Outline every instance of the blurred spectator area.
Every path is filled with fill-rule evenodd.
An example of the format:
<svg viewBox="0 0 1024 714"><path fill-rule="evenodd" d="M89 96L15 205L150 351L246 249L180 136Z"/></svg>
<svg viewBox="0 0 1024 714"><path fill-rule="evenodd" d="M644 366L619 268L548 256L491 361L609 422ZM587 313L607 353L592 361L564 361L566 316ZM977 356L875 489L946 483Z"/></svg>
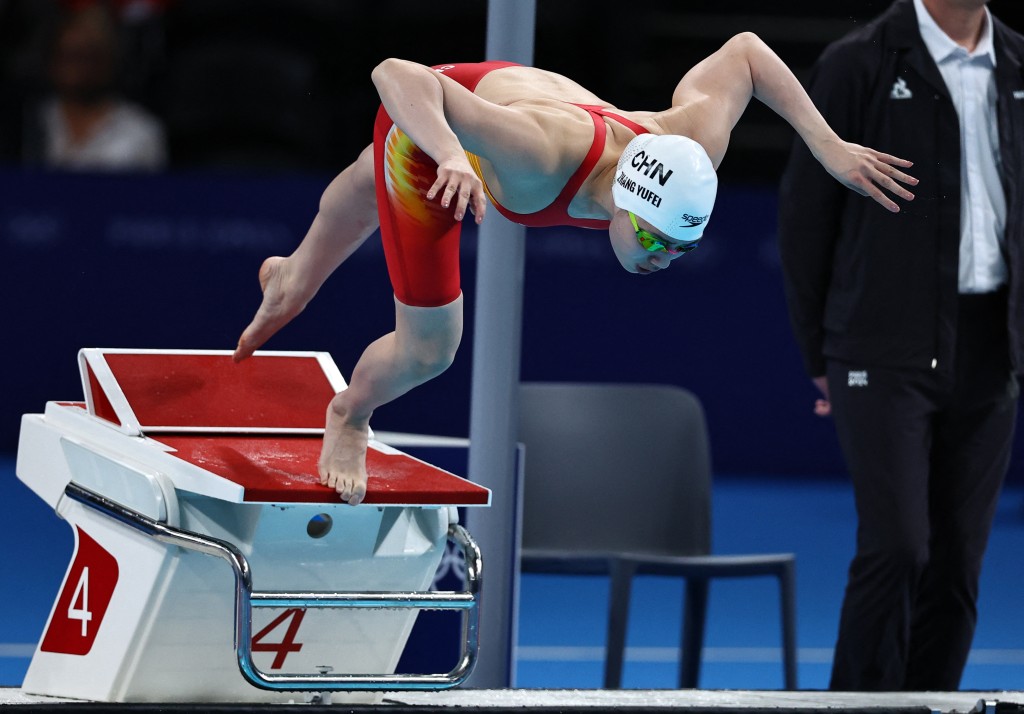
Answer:
<svg viewBox="0 0 1024 714"><path fill-rule="evenodd" d="M432 64L484 58L487 0L453 0L440 4L408 0L118 0L113 3L123 20L124 52L123 91L164 119L169 135L173 168L205 167L339 170L369 142L377 98L369 76L374 64L391 55ZM573 77L622 109L664 108L681 74L734 34L748 29L763 37L803 81L825 45L884 10L890 0L800 0L768 6L760 0L650 0L625 6L611 0L536 0L535 64ZM0 59L3 71L4 159L16 158L16 114L8 107L32 87L31 57L39 29L52 9L90 0L0 0ZM775 181L793 136L792 130L766 108L754 101L736 129L722 172L724 180ZM993 0L991 8L1015 25L1010 8L1018 0Z"/></svg>
<svg viewBox="0 0 1024 714"><path fill-rule="evenodd" d="M366 116L357 117L350 130L345 106L368 107L372 99L365 72L347 62L344 48L362 21L364 4L334 0L174 0L165 16L166 62L154 85L153 103L167 123L174 166L291 169L329 169L339 167L348 148L345 140L348 133L368 135Z"/></svg>

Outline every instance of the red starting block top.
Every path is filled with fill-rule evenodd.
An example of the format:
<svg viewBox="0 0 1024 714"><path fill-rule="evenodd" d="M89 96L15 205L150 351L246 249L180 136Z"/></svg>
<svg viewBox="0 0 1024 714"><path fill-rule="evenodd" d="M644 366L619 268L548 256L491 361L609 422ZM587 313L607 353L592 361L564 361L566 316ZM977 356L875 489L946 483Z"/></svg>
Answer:
<svg viewBox="0 0 1024 714"><path fill-rule="evenodd" d="M330 502L338 498L334 491L320 484L317 467L327 406L334 394L346 387L345 381L327 353L259 352L241 363L234 363L228 351L138 350L112 350L82 349L79 359L88 413L116 425L131 437L145 435L173 449L174 456L243 487L245 501L278 502ZM488 505L489 490L396 450L372 442L367 454L368 483L365 504Z"/></svg>
<svg viewBox="0 0 1024 714"><path fill-rule="evenodd" d="M346 388L345 381L329 356L324 353L260 352L237 364L227 351L173 351L81 350L80 362L89 412L119 425L127 432L136 434L207 431L226 432L309 432L323 429L327 406L335 393Z"/></svg>
<svg viewBox="0 0 1024 714"><path fill-rule="evenodd" d="M244 500L282 503L335 501L338 497L334 491L320 484L317 467L322 439L308 436L256 436L234 435L214 436L166 435L157 437L160 442L176 450L173 455L244 487ZM374 505L407 504L488 505L490 493L487 489L398 451L388 453L372 446L367 453L367 469L370 476L364 503Z"/></svg>

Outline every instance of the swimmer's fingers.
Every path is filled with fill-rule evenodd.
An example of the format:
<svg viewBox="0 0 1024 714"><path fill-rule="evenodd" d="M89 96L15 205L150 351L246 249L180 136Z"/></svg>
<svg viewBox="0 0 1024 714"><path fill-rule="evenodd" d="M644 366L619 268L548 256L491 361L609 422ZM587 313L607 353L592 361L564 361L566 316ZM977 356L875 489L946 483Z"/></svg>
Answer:
<svg viewBox="0 0 1024 714"><path fill-rule="evenodd" d="M858 174L850 177L844 182L850 188L860 194L871 198L888 210L895 213L900 211L899 205L894 202L872 179L864 175Z"/></svg>
<svg viewBox="0 0 1024 714"><path fill-rule="evenodd" d="M871 149L866 149L878 160L894 167L899 166L905 168L909 168L913 166L913 162L912 161L900 158L893 155L881 152ZM908 179L912 179L905 174L901 174Z"/></svg>
<svg viewBox="0 0 1024 714"><path fill-rule="evenodd" d="M438 178L430 192L436 195L440 190L440 200L442 207L449 208L454 204L453 216L457 220L462 220L470 206L476 207L476 203L472 202L474 195L482 192L482 185L474 173L471 178L464 175L457 175L449 174L442 176L440 170ZM432 196L428 192L428 199Z"/></svg>
<svg viewBox="0 0 1024 714"><path fill-rule="evenodd" d="M876 183L906 200L913 200L914 194L900 184L915 186L919 183L918 179L902 171L898 167L909 168L914 164L910 161L872 150L868 150L875 156L877 174L874 178Z"/></svg>
<svg viewBox="0 0 1024 714"><path fill-rule="evenodd" d="M482 188L481 183L481 190L477 193L473 194L469 206L469 210L474 216L476 224L480 224L485 216L488 203L485 192Z"/></svg>
<svg viewBox="0 0 1024 714"><path fill-rule="evenodd" d="M460 159L455 159L439 164L436 180L425 196L430 201L438 197L443 208L448 208L454 204L453 216L457 220L462 220L469 209L475 214L477 224L481 221L486 210L486 197L482 182L473 171L464 156Z"/></svg>
<svg viewBox="0 0 1024 714"><path fill-rule="evenodd" d="M886 154L868 149L869 155L875 162L867 161L863 169L863 176L867 182L868 194L877 202L892 212L899 212L899 207L889 196L886 191L906 201L914 200L914 194L901 184L913 186L919 183L917 179L900 170L896 166L910 166L911 162Z"/></svg>
<svg viewBox="0 0 1024 714"><path fill-rule="evenodd" d="M902 171L898 167L908 168L913 165L910 161L854 144L839 142L838 146L828 147L839 151L826 151L820 158L825 166L838 180L849 188L863 195L870 197L891 212L899 212L900 208L885 191L905 200L913 200L914 194L901 184L913 186L919 183L917 179Z"/></svg>

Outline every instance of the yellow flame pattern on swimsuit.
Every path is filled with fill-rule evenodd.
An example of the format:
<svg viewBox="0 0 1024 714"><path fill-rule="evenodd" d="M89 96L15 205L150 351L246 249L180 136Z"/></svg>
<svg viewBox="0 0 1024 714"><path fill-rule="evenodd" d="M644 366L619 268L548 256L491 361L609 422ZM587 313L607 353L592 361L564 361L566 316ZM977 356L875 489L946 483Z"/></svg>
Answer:
<svg viewBox="0 0 1024 714"><path fill-rule="evenodd" d="M392 127L387 138L385 152L385 167L386 185L392 205L404 216L424 225L432 222L433 207L439 207L439 204L428 202L424 199L436 176L436 172L429 157L416 146L406 134L396 127Z"/></svg>
<svg viewBox="0 0 1024 714"><path fill-rule="evenodd" d="M432 201L426 201L426 195L437 176L436 163L413 142L411 138L397 127L393 125L387 137L385 151L385 176L387 189L392 205L408 219L425 226L435 225L438 220L451 219L451 209L442 208L437 197ZM465 152L475 173L483 181L479 160L475 155ZM484 188L490 198L490 193L485 184Z"/></svg>

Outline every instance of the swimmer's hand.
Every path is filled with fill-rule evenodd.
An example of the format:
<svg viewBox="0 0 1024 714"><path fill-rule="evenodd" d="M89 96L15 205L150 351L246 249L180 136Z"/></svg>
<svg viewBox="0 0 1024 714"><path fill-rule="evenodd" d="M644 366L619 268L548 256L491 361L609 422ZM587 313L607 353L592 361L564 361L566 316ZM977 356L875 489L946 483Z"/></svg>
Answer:
<svg viewBox="0 0 1024 714"><path fill-rule="evenodd" d="M914 195L900 183L915 186L919 181L896 167L910 168L913 162L835 138L824 142L814 152L815 156L830 174L844 185L862 195L869 196L891 212L899 212L900 208L884 191L908 201L913 200Z"/></svg>
<svg viewBox="0 0 1024 714"><path fill-rule="evenodd" d="M438 163L437 179L425 195L429 201L439 197L442 207L449 208L454 200L454 218L461 221L465 217L467 209L474 215L476 224L481 224L486 212L487 199L482 182L473 170L464 152Z"/></svg>
<svg viewBox="0 0 1024 714"><path fill-rule="evenodd" d="M259 280L263 295L263 300L253 320L243 331L233 355L234 362L239 362L250 356L281 328L302 311L313 295L305 296L293 287L289 275L287 259L280 257L270 257L265 260L259 272Z"/></svg>

